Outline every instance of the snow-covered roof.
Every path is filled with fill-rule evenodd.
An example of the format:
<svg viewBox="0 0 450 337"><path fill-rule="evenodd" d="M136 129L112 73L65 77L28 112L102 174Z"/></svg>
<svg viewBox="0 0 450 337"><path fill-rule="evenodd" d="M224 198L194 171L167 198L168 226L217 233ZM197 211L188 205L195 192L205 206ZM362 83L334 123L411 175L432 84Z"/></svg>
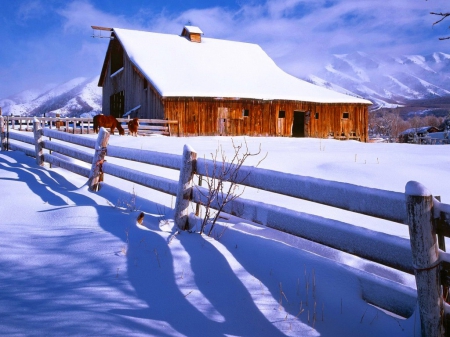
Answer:
<svg viewBox="0 0 450 337"><path fill-rule="evenodd" d="M439 129L433 126L421 126L423 127L414 128L410 128L400 133L400 135L406 135L410 133L423 133L436 130Z"/></svg>
<svg viewBox="0 0 450 337"><path fill-rule="evenodd" d="M206 97L247 98L269 100L291 100L324 103L354 103L371 104L370 101L329 90L299 79L281 70L259 45L254 44L207 38L202 38L201 43L193 43L182 36L124 29L113 28L115 35L121 43L130 59L163 97Z"/></svg>
<svg viewBox="0 0 450 337"><path fill-rule="evenodd" d="M202 34L203 36L203 31L198 27L194 26L184 26L184 28L187 32L197 34Z"/></svg>

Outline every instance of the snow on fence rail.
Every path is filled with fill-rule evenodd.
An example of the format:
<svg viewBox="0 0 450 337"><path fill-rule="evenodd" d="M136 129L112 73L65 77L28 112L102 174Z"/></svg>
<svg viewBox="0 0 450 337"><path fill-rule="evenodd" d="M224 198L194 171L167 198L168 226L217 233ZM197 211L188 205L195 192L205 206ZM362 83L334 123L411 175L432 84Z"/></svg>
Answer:
<svg viewBox="0 0 450 337"><path fill-rule="evenodd" d="M442 203L431 195L425 187L415 182L408 182L404 194L320 179L305 177L242 165L236 180L247 186L327 205L408 225L411 239L409 240L355 226L350 224L239 197L225 205L224 212L322 244L415 275L418 291L381 277L348 267L360 280L362 296L367 302L405 317L412 315L418 301L423 336L443 336L445 331L449 332L450 311L443 298L450 284L450 254L445 253L444 237L450 237L450 205ZM182 156L108 145L109 133L101 127L97 140L40 127L41 121L34 120L34 137L18 132L10 132L7 138L3 119L0 115L2 151L9 149L22 151L36 159L39 166L45 162L62 167L88 178L90 188L95 191L99 185L99 176L106 173L177 197L175 205L175 222L181 230L189 227L189 202L205 204L208 191L200 186L193 187L193 175L201 175L213 178L208 172L215 172L213 160L198 159L194 150L186 145ZM176 181L106 162L105 156L119 158L179 170L180 180ZM90 170L51 153L55 152L91 164ZM93 154L50 139L54 139L95 150ZM212 207L217 209L220 199Z"/></svg>
<svg viewBox="0 0 450 337"><path fill-rule="evenodd" d="M50 129L54 129L74 134L90 134L94 133L93 124L93 118L43 117L37 117L41 124ZM171 120L151 119L139 119L140 124L138 128L138 134L140 135L159 134L169 136L174 135L170 126L178 124L178 121ZM33 121L35 117L15 117L5 116L6 127L14 130L25 131L33 131ZM117 118L117 119L127 133L128 128L127 122L130 120L126 118Z"/></svg>

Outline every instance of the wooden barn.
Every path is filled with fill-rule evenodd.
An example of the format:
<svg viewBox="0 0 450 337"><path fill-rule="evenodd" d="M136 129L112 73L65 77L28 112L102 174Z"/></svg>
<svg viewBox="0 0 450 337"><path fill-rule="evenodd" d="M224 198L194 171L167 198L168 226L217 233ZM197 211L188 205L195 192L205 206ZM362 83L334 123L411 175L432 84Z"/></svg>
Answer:
<svg viewBox="0 0 450 337"><path fill-rule="evenodd" d="M203 37L202 31L198 27L184 26L181 35L162 34L150 32L93 26L94 29L107 30L111 35L98 86L103 87L103 113L121 117L127 116L149 119L169 119L178 121L178 130L171 130L181 136L208 135L237 135L311 137L368 140L368 108L370 101L326 89L299 79L284 72L274 62L258 45Z"/></svg>

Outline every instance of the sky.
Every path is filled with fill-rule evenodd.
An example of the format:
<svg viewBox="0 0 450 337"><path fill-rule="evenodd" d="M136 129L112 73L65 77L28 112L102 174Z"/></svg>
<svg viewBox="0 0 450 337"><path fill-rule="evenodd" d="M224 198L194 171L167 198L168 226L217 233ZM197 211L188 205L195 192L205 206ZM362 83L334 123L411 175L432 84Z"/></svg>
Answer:
<svg viewBox="0 0 450 337"><path fill-rule="evenodd" d="M299 77L314 73L325 66L329 55L362 51L368 53L383 53L395 56L406 54L425 54L437 51L450 53L450 41L438 41L439 37L450 35L450 30L446 21L433 27L433 24L438 18L429 12L446 12L450 7L447 0L394 0L390 1L368 0L294 0L265 1L251 0L227 1L223 0L201 1L186 0L182 1L160 0L153 1L133 0L124 1L76 0L26 0L10 1L2 0L0 16L0 42L0 99L28 89L41 88L62 83L79 76L94 77L100 73L109 39L93 38L92 25L143 30L171 34L180 34L184 25L189 24L199 26L206 37L240 41L259 44L284 71Z"/></svg>

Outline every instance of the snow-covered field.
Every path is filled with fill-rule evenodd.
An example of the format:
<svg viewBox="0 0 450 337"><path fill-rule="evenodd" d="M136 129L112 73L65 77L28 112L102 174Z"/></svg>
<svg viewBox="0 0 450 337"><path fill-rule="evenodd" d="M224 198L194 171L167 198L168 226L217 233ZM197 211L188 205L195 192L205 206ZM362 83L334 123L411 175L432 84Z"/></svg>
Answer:
<svg viewBox="0 0 450 337"><path fill-rule="evenodd" d="M373 272L413 288L415 284L413 277L368 263L348 255L234 218L223 220L212 238L193 233L172 234L173 197L107 175L99 193L88 192L85 179L62 169L36 167L34 159L17 152L0 152L0 234L2 238L0 260L0 331L7 336L141 336L409 336L420 335L420 322L417 310L407 319L396 317L366 303L361 297L361 285L354 268ZM401 192L409 180L419 181L435 195L440 195L444 203L450 203L450 190L446 178L450 161L450 147L403 144L368 144L351 141L283 138L249 138L247 142L251 151L257 151L260 145L263 153L269 153L259 167L297 174ZM307 212L408 238L408 229L404 226L250 188L244 191L244 197ZM220 142L227 153L232 154L231 139L226 137L199 137L185 138L112 136L109 144L180 154L184 144L190 144L201 157L210 157ZM132 167L176 180L179 172L133 163ZM146 214L142 226L136 224L136 218L141 211ZM259 155L245 164L254 165L259 159ZM244 139L237 136L234 141L239 143ZM109 162L121 162L108 157Z"/></svg>

